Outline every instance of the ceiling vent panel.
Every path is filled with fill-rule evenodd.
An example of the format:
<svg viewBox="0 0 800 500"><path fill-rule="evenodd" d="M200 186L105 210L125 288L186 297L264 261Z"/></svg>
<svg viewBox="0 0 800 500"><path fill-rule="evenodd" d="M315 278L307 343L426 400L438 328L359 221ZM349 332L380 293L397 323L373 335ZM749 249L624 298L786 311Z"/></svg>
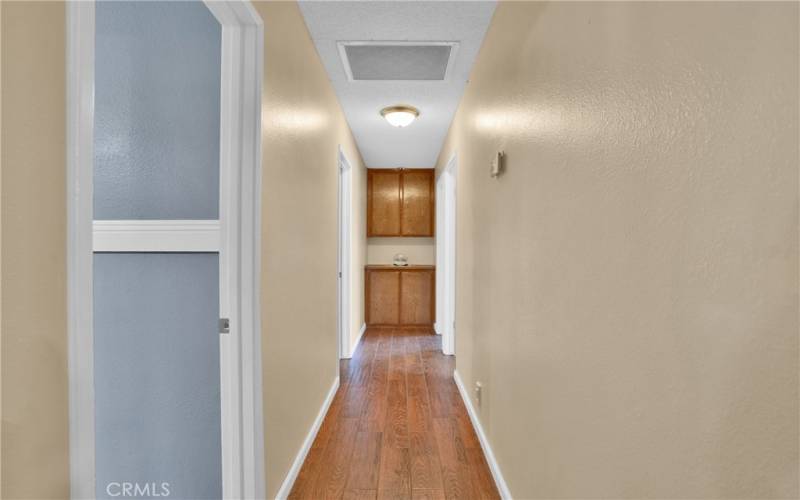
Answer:
<svg viewBox="0 0 800 500"><path fill-rule="evenodd" d="M457 46L456 42L339 42L339 49L345 71L350 81L444 81L448 79Z"/></svg>

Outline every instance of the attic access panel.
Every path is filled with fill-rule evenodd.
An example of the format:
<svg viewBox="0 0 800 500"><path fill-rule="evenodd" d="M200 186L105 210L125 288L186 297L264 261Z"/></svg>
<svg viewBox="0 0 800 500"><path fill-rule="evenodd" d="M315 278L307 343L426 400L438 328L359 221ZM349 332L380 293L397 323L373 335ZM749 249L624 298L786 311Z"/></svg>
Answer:
<svg viewBox="0 0 800 500"><path fill-rule="evenodd" d="M349 81L444 81L448 79L458 44L457 42L412 42L390 41L378 42L348 41L338 43L340 56Z"/></svg>

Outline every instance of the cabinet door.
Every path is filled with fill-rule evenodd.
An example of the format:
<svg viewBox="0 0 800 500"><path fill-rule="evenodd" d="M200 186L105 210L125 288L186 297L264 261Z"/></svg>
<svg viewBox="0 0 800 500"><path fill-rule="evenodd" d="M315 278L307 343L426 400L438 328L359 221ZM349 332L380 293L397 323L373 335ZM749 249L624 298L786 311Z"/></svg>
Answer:
<svg viewBox="0 0 800 500"><path fill-rule="evenodd" d="M400 303L400 272L389 270L366 270L366 277L367 323L371 325L394 325L399 323Z"/></svg>
<svg viewBox="0 0 800 500"><path fill-rule="evenodd" d="M400 302L400 323L404 325L431 325L434 321L434 295L435 287L434 283L435 275L433 270L423 270L419 271L401 271Z"/></svg>
<svg viewBox="0 0 800 500"><path fill-rule="evenodd" d="M368 174L368 236L400 236L401 188L401 172L397 170L381 170L369 169Z"/></svg>
<svg viewBox="0 0 800 500"><path fill-rule="evenodd" d="M400 228L402 236L434 236L434 171L430 169L412 169L402 171L402 204Z"/></svg>

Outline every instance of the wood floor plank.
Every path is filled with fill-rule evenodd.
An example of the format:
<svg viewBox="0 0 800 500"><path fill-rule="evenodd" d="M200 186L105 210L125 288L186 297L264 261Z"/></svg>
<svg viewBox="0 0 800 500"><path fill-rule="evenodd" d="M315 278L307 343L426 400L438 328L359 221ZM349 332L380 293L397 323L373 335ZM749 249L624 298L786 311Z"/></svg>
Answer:
<svg viewBox="0 0 800 500"><path fill-rule="evenodd" d="M347 388L346 381L340 381L340 386L332 401L325 418L318 431L315 439L312 445L312 449L317 448L325 448L330 437L333 433L338 423L339 414L346 398Z"/></svg>
<svg viewBox="0 0 800 500"><path fill-rule="evenodd" d="M378 487L378 499L411 499L410 453L408 448L400 448L392 446L383 446L382 451Z"/></svg>
<svg viewBox="0 0 800 500"><path fill-rule="evenodd" d="M449 499L459 499L474 498L473 489L469 472L469 463L465 448L459 438L455 420L451 417L434 418L434 428L440 457L442 477L445 495Z"/></svg>
<svg viewBox="0 0 800 500"><path fill-rule="evenodd" d="M380 498L411 499L495 499L499 497L475 433L452 377L454 358L440 354L440 337L427 330L399 330L388 328L367 330L352 359L340 362L341 384L293 487L290 498L320 500L329 498L359 500Z"/></svg>
<svg viewBox="0 0 800 500"><path fill-rule="evenodd" d="M438 447L434 433L432 432L411 432L410 436L411 482L413 489L443 489L443 484L441 470L442 469L441 462L439 458Z"/></svg>
<svg viewBox="0 0 800 500"><path fill-rule="evenodd" d="M392 337L390 351L390 357L388 377L389 381L401 378L405 378L405 351L404 332L400 330L396 330L392 332Z"/></svg>
<svg viewBox="0 0 800 500"><path fill-rule="evenodd" d="M297 476L293 487L287 499L294 500L308 499L312 498L313 488L318 477L321 466L324 453L324 447L317 447L310 450Z"/></svg>
<svg viewBox="0 0 800 500"><path fill-rule="evenodd" d="M343 418L358 417L362 416L366 409L369 393L369 386L355 386L349 385L346 399L341 410L341 415Z"/></svg>
<svg viewBox="0 0 800 500"><path fill-rule="evenodd" d="M429 391L430 404L431 412L434 418L448 417L453 414L453 394L446 382L441 380L441 377L437 374L427 373L425 376L426 380L426 384Z"/></svg>
<svg viewBox="0 0 800 500"><path fill-rule="evenodd" d="M377 496L377 490L345 490L343 497L342 496L343 500L375 500Z"/></svg>
<svg viewBox="0 0 800 500"><path fill-rule="evenodd" d="M315 500L330 499L340 499L343 495L346 484L358 426L358 419L352 418L341 418L336 433L329 442L325 449L325 453L322 460L324 464L315 482L311 498Z"/></svg>
<svg viewBox="0 0 800 500"><path fill-rule="evenodd" d="M346 488L349 490L376 490L378 486L378 477L380 469L382 441L382 433L359 431L356 437L355 447Z"/></svg>
<svg viewBox="0 0 800 500"><path fill-rule="evenodd" d="M407 399L406 384L405 378L397 378L388 382L388 404L386 419L386 423L384 427L384 446L392 446L398 448L409 448Z"/></svg>
<svg viewBox="0 0 800 500"><path fill-rule="evenodd" d="M440 489L412 489L412 500L445 500L446 498L444 490Z"/></svg>
<svg viewBox="0 0 800 500"><path fill-rule="evenodd" d="M476 497L482 500L491 500L500 499L499 491L497 489L485 458L481 449L467 449L466 451L469 464L470 476L472 480L473 490L475 491Z"/></svg>
<svg viewBox="0 0 800 500"><path fill-rule="evenodd" d="M470 449L481 449L480 442L470 420L462 401L457 401L462 409L455 411L455 417L460 438L464 444L465 448Z"/></svg>
<svg viewBox="0 0 800 500"><path fill-rule="evenodd" d="M388 372L389 360L391 352L391 331L371 330L369 336L375 335L377 343L371 365L368 395L364 413L359 427L361 431L376 432L382 432L386 419Z"/></svg>

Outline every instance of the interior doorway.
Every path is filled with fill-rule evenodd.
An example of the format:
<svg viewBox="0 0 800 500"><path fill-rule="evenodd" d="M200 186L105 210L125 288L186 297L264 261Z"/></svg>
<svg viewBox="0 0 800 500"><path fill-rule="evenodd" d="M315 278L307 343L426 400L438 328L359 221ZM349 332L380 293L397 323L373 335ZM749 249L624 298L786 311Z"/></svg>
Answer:
<svg viewBox="0 0 800 500"><path fill-rule="evenodd" d="M67 3L68 113L68 277L71 497L76 498L114 497L128 490L151 495L202 498L258 498L264 495L258 256L260 252L260 129L263 23L249 2L217 1L125 3L88 1Z"/></svg>
<svg viewBox="0 0 800 500"><path fill-rule="evenodd" d="M339 359L351 358L351 337L350 333L351 327L351 286L352 220L352 168L340 145L337 160L339 177L338 188L339 192L338 199L338 219L339 223L338 252L338 300L339 312L338 317Z"/></svg>
<svg viewBox="0 0 800 500"><path fill-rule="evenodd" d="M436 265L436 332L442 335L442 350L445 355L455 355L455 335L456 329L455 318L456 296L456 206L457 155L453 154L437 181L437 188Z"/></svg>

